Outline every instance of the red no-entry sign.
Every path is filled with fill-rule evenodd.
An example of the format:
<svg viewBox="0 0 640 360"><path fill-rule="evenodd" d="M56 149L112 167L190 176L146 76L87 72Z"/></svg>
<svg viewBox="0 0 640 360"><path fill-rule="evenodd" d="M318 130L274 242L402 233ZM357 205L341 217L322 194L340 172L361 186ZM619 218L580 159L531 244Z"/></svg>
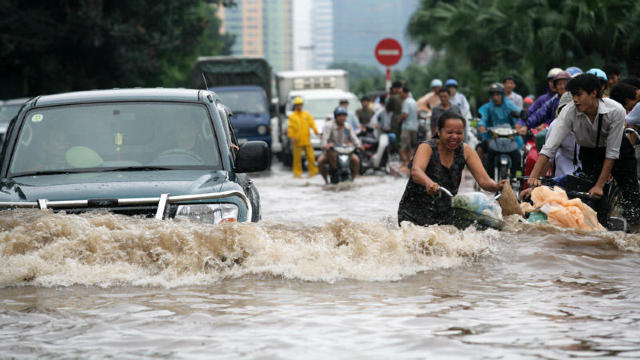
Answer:
<svg viewBox="0 0 640 360"><path fill-rule="evenodd" d="M398 63L402 57L402 47L400 43L394 39L390 38L385 38L379 42L376 46L375 51L375 56L379 63L387 67L392 66Z"/></svg>

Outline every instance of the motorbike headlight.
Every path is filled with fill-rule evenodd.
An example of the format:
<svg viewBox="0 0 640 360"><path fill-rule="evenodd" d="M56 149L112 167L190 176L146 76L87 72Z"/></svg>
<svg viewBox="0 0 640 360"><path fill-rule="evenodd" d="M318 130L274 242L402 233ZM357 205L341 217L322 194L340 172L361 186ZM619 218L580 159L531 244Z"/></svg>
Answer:
<svg viewBox="0 0 640 360"><path fill-rule="evenodd" d="M259 125L257 128L257 130L258 134L263 135L265 135L268 131L268 127L264 125Z"/></svg>
<svg viewBox="0 0 640 360"><path fill-rule="evenodd" d="M188 220L196 222L216 224L224 222L236 222L238 217L238 208L235 204L223 203L218 204L205 204L179 205L175 217L176 220Z"/></svg>

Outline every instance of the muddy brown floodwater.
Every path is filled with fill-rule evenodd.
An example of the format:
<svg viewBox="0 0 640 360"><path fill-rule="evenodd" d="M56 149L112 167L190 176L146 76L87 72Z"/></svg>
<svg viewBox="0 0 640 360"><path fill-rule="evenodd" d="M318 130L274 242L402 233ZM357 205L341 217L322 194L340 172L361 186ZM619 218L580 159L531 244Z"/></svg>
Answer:
<svg viewBox="0 0 640 360"><path fill-rule="evenodd" d="M320 178L296 179L277 166L270 172L254 177L262 198L263 221L257 224L226 224L219 226L130 218L98 213L74 216L36 211L13 211L0 213L0 358L229 358L303 358L314 359L337 358L575 358L598 357L640 358L640 236L618 233L586 233L523 223L511 218L505 231L456 230L450 227L397 227L395 214L406 180L380 175L364 176L352 184L325 187Z"/></svg>

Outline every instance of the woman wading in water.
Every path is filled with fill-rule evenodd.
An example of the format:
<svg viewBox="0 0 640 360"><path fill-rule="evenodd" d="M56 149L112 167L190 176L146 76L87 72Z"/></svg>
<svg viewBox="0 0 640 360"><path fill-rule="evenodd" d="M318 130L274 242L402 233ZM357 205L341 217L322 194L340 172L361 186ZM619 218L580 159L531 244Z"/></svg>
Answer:
<svg viewBox="0 0 640 360"><path fill-rule="evenodd" d="M399 205L398 214L398 223L409 221L417 225L448 224L453 224L453 211L450 197L438 194L438 189L441 185L455 195L458 191L461 180L463 170L466 164L481 188L488 191L500 191L506 179L497 183L488 176L480 159L475 150L463 143L465 122L461 116L454 112L447 111L440 116L437 125L438 138L434 138L421 143L409 165L411 172L405 191Z"/></svg>

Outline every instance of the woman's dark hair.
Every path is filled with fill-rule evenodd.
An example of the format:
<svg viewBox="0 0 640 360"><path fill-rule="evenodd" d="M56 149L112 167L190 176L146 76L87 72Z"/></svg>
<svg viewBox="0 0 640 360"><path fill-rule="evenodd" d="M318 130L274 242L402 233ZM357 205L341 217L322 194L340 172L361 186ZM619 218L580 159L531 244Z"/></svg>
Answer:
<svg viewBox="0 0 640 360"><path fill-rule="evenodd" d="M453 119L458 119L462 121L464 127L465 125L466 127L466 122L464 118L459 114L457 112L450 110L448 110L441 114L441 115L438 119L437 125L437 129L439 130L444 127L446 120Z"/></svg>
<svg viewBox="0 0 640 360"><path fill-rule="evenodd" d="M625 106L627 99L633 101L636 97L636 92L637 88L629 84L625 83L620 83L612 87L610 94L610 98L624 106Z"/></svg>
<svg viewBox="0 0 640 360"><path fill-rule="evenodd" d="M573 95L577 95L581 89L582 90L589 94L596 90L596 97L601 99L602 95L602 86L599 79L595 75L584 73L579 75L572 79L570 79L566 86L566 90L570 92Z"/></svg>

